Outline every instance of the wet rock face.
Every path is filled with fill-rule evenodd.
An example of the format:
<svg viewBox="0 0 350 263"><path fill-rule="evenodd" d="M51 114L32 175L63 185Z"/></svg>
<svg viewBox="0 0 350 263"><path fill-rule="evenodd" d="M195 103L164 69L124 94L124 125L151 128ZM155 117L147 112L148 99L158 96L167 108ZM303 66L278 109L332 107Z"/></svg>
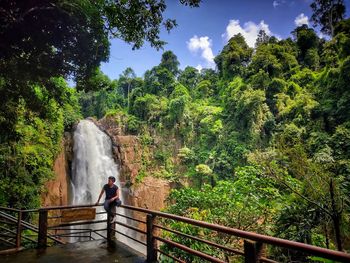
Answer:
<svg viewBox="0 0 350 263"><path fill-rule="evenodd" d="M159 210L163 209L166 205L166 200L168 196L171 189L169 182L165 180L160 178L156 178L149 176L143 179L142 183L136 186L131 192L131 200L132 205L149 209L155 210Z"/></svg>
<svg viewBox="0 0 350 263"><path fill-rule="evenodd" d="M151 176L150 172L146 172L146 177L142 179L142 183L136 183L136 179L140 172L142 165L142 159L145 158L145 152L153 152L148 149L144 149L137 136L125 134L125 129L122 125L123 121L118 115L116 118L110 117L104 118L98 121L94 121L99 128L108 134L112 141L113 152L115 160L120 166L120 177L121 183L130 186L128 195L126 200L128 204L154 210L159 210L165 207L165 203L171 189L170 183L166 180L159 178L155 178Z"/></svg>
<svg viewBox="0 0 350 263"><path fill-rule="evenodd" d="M41 206L55 206L68 205L68 199L69 177L69 165L68 161L69 157L66 151L67 150L66 145L70 146L69 145L70 142L64 139L62 142L62 149L55 161L53 169L54 170L55 178L45 183L44 191L41 195Z"/></svg>
<svg viewBox="0 0 350 263"><path fill-rule="evenodd" d="M120 122L123 122L117 117L112 117L110 116L97 121L93 119L88 119L94 122L96 126L106 133L112 140L112 147L113 153L115 160L120 166L120 177L121 181L127 184L131 185L135 183L135 178L139 173L141 166L142 152L140 143L138 137L133 135L126 135L124 127L120 126Z"/></svg>
<svg viewBox="0 0 350 263"><path fill-rule="evenodd" d="M116 142L113 146L113 150L115 157L120 165L120 170L121 180L125 182L129 182L134 185L136 177L139 173L141 166L142 151L140 145L138 138L135 136L128 135L126 136L116 135L112 140Z"/></svg>

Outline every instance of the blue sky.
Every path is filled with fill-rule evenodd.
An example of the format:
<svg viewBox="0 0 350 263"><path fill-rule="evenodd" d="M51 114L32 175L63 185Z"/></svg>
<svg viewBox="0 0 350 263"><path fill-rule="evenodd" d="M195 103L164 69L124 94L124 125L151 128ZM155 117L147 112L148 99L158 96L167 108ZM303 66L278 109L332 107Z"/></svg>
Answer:
<svg viewBox="0 0 350 263"><path fill-rule="evenodd" d="M175 18L179 26L168 33L163 30L160 37L168 43L164 48L164 50L171 50L177 55L181 70L187 66L191 66L199 68L214 67L213 59L221 50L231 36L240 32L245 36L247 42L252 46L255 42L256 35L259 29L263 29L271 35L283 38L290 36L290 32L298 25L305 23L312 25L309 21L311 15L310 0L202 0L200 8L191 8L181 5L178 0L167 0L168 7L164 15L166 18ZM108 63L103 63L101 67L102 71L112 79L117 79L124 69L128 67L132 67L138 76L143 76L145 71L159 64L161 58L162 50L158 51L146 44L139 50L132 50L132 46L127 44L122 41L114 38L111 42L111 55ZM349 17L350 0L345 0L347 11L346 17Z"/></svg>

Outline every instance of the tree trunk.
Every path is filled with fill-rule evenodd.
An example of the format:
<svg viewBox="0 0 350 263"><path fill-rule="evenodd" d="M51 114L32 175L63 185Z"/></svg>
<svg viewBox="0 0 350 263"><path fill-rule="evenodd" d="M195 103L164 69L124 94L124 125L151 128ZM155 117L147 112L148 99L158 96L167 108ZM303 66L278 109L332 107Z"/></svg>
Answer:
<svg viewBox="0 0 350 263"><path fill-rule="evenodd" d="M340 218L341 214L337 211L334 193L334 188L333 179L331 179L330 182L330 191L332 207L332 218L335 231L335 235L337 244L337 247L339 251L342 251L342 245L340 229Z"/></svg>
<svg viewBox="0 0 350 263"><path fill-rule="evenodd" d="M129 107L130 101L130 96L129 98L130 94L129 96L130 92L130 87L131 83L129 81L128 86L128 113L130 110L130 105Z"/></svg>
<svg viewBox="0 0 350 263"><path fill-rule="evenodd" d="M324 227L326 242L326 248L329 249L329 239L327 225L324 226Z"/></svg>

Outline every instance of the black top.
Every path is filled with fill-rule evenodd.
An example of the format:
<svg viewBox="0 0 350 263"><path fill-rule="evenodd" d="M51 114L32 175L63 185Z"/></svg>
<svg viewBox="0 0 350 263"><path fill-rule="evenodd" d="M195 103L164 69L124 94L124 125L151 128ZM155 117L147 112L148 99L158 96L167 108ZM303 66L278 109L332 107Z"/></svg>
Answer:
<svg viewBox="0 0 350 263"><path fill-rule="evenodd" d="M103 188L105 192L106 196L105 199L108 200L114 197L115 196L118 189L118 188L114 183L112 187L111 186L110 188L108 184L105 184Z"/></svg>

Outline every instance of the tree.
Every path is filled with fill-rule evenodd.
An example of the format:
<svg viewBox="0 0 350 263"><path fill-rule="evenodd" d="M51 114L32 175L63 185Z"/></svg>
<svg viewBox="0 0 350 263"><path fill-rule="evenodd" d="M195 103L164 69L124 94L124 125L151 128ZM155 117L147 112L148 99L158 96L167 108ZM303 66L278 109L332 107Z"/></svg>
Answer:
<svg viewBox="0 0 350 263"><path fill-rule="evenodd" d="M261 44L265 44L269 42L270 38L270 37L265 31L265 30L260 29L256 40L255 47L257 47L261 45Z"/></svg>
<svg viewBox="0 0 350 263"><path fill-rule="evenodd" d="M237 75L242 75L246 66L247 66L250 60L253 50L253 49L248 46L245 41L244 37L239 33L230 39L227 45L225 45L222 51L214 60L217 66L220 76L224 77L225 79L229 79Z"/></svg>
<svg viewBox="0 0 350 263"><path fill-rule="evenodd" d="M320 25L322 32L328 35L334 36L334 28L337 23L344 19L345 11L345 6L343 0L316 0L309 6L312 8L313 12L311 19L315 26Z"/></svg>
<svg viewBox="0 0 350 263"><path fill-rule="evenodd" d="M218 181L214 187L204 183L202 189L197 189L189 187L185 187L172 190L169 197L169 205L166 210L167 212L195 219L248 231L253 231L261 233L268 233L271 227L271 223L274 215L280 209L281 195L271 179L265 176L261 169L250 166L238 168L235 172L236 176L234 181ZM201 229L197 227L169 221L170 228L201 238L205 238L216 243L235 248L240 248L241 244L239 239L234 237L229 237L209 230ZM219 258L226 262L234 262L231 257L217 249L178 235L168 234L168 238L172 240ZM161 248L178 258L188 262L202 262L203 260L181 251L172 249L165 245ZM201 177L208 177L212 176L212 171L206 164L200 164L195 167Z"/></svg>
<svg viewBox="0 0 350 263"><path fill-rule="evenodd" d="M144 77L145 83L145 91L152 94L161 95L166 95L166 96L170 95L174 88L175 82L175 78L173 74L167 69L163 67L157 66L150 69L152 70L147 70Z"/></svg>
<svg viewBox="0 0 350 263"><path fill-rule="evenodd" d="M167 51L162 54L161 62L158 67L162 67L167 69L168 70L176 77L179 72L179 71L178 67L180 63L179 62L176 55L171 51Z"/></svg>
<svg viewBox="0 0 350 263"><path fill-rule="evenodd" d="M22 99L27 102L26 107L41 114L46 112L37 112L41 109L45 109L45 104L40 106L41 101L37 99L32 87L38 85L42 87L50 98L54 98L62 106L60 100L64 91L53 84L52 78L62 77L76 80L78 90L83 90L92 85L87 85L90 79L94 77L100 63L108 60L109 54L110 38L119 38L133 45L133 48L140 48L146 40L152 46L159 50L166 43L159 38L160 31L163 26L169 31L176 25L176 21L172 19L164 19L163 14L166 9L165 0L139 0L125 1L99 0L95 1L89 0L58 1L54 0L43 0L23 1L5 0L0 2L0 87L2 96L5 100L0 109L0 116L11 116L11 120L0 118L1 131L5 133L8 138L17 136L14 132L17 115L17 106ZM201 0L180 0L182 4L192 7L198 7ZM98 89L98 85L93 85Z"/></svg>
<svg viewBox="0 0 350 263"><path fill-rule="evenodd" d="M176 25L176 21L172 19L163 19L163 13L166 8L165 0L101 1L83 0L63 1L45 0L23 1L5 0L0 2L0 77L4 77L7 81L8 96L30 98L28 84L42 83L51 92L52 85L47 85L50 78L62 76L66 78L70 76L77 80L78 88L85 87L84 82L92 75L101 62L107 61L109 54L109 38L116 37L132 44L134 48L140 48L146 40L152 46L159 49L166 43L159 38L160 28L164 25L167 30L171 30ZM182 0L181 3L193 7L199 6L200 0Z"/></svg>
<svg viewBox="0 0 350 263"><path fill-rule="evenodd" d="M198 83L199 73L197 69L189 66L187 66L180 74L178 78L178 81L183 85L190 90L190 91L194 89L194 88L197 84Z"/></svg>
<svg viewBox="0 0 350 263"><path fill-rule="evenodd" d="M129 67L127 68L126 68L120 76L119 79L118 85L121 89L123 92L124 98L127 97L127 106L129 112L130 106L130 93L134 87L132 86L133 82L136 77L136 75L133 69Z"/></svg>
<svg viewBox="0 0 350 263"><path fill-rule="evenodd" d="M298 63L296 57L297 53L297 49L295 44L292 40L288 39L287 40L283 40L273 44L263 45L258 46L255 54L252 58L252 60L248 67L248 74L255 74L262 70L268 73L271 78L276 77L281 77L282 74L288 76L293 69L297 67Z"/></svg>
<svg viewBox="0 0 350 263"><path fill-rule="evenodd" d="M318 55L318 49L320 41L315 31L307 26L308 25L303 25L298 27L291 33L293 34L296 41L299 51L299 61L303 62L309 67L314 69L318 67L319 56Z"/></svg>

